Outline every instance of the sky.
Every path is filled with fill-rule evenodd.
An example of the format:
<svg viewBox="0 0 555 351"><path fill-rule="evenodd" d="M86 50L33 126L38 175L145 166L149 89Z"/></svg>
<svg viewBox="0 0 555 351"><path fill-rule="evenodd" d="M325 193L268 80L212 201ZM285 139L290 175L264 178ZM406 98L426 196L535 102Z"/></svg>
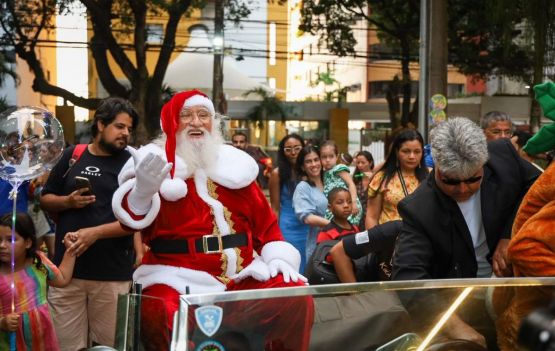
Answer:
<svg viewBox="0 0 555 351"><path fill-rule="evenodd" d="M58 44L57 61L57 84L61 87L83 97L88 97L88 76L82 72L88 72L88 64L87 49L85 45L81 46L74 43L87 43L87 34L86 29L87 23L84 8L76 7L75 11L68 15L57 15L57 30L56 32ZM84 121L88 119L88 110L79 107L75 107L75 115L77 121ZM63 99L58 97L58 104L63 106ZM75 2L76 6L80 6L80 2ZM70 44L65 44L62 42L70 42Z"/></svg>

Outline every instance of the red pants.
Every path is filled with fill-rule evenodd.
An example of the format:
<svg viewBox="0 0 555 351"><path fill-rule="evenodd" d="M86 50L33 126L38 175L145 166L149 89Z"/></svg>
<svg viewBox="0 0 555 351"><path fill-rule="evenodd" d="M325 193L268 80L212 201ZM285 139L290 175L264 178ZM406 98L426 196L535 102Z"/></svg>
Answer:
<svg viewBox="0 0 555 351"><path fill-rule="evenodd" d="M238 331L251 331L264 336L265 350L280 351L299 351L308 350L309 343L314 314L314 308L311 296L293 297L240 301L218 304L224 309L224 319L222 325L228 329ZM159 284L143 289L143 295L156 297L161 300L144 298L142 304L142 340L148 340L149 345L145 345L147 350L168 350L174 313L179 309L179 292L168 286ZM303 283L285 283L281 275L264 282L260 282L248 277L239 283L231 282L227 285L227 291L299 286L303 286ZM189 310L189 336L196 326L194 315L194 309ZM165 314L161 313L161 308L165 308ZM217 340L217 334L213 338Z"/></svg>

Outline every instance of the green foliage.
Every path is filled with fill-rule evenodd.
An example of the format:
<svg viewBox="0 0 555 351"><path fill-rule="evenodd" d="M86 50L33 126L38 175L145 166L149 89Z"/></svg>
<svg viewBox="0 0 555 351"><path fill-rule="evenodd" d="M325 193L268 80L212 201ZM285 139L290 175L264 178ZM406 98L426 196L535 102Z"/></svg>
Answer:
<svg viewBox="0 0 555 351"><path fill-rule="evenodd" d="M81 15L86 15L92 31L88 47L100 81L108 94L128 99L133 103L142 118L138 130L143 136L156 136L160 127L159 120L160 110L168 91L164 92L163 81L171 57L176 45L177 28L182 19L191 14L193 9L205 7L207 0L19 0L1 0L0 5L0 47L12 47L21 59L25 60L34 74L33 90L43 94L59 96L75 105L94 110L101 100L97 97L85 98L51 83L47 78L36 48L45 40L44 34L51 30L55 24L57 10L61 13L74 13L79 8L85 8ZM226 19L238 23L243 18L249 15L253 0L225 0ZM165 19L162 45L152 45L147 42L148 21L153 17ZM153 46L159 52L153 65L147 65L147 51L154 50ZM117 76L117 72L122 72L124 77Z"/></svg>
<svg viewBox="0 0 555 351"><path fill-rule="evenodd" d="M449 16L448 21L449 32L448 37L449 62L456 66L464 74L477 76L483 79L492 74L503 75L515 78L522 78L528 76L531 71L531 58L528 46L519 39L522 35L521 31L516 29L524 19L521 1L517 1L509 7L501 8L497 0L484 1L480 0L450 0L448 7ZM505 14L511 13L510 17Z"/></svg>
<svg viewBox="0 0 555 351"><path fill-rule="evenodd" d="M258 123L258 127L263 128L263 121L271 117L279 116L284 122L287 114L285 108L280 99L270 93L269 91L262 87L256 87L244 93L242 97L247 97L250 95L254 95L261 99L260 103L251 109L247 114L247 118Z"/></svg>
<svg viewBox="0 0 555 351"><path fill-rule="evenodd" d="M338 107L340 107L342 103L346 101L348 89L347 87L341 87L340 83L334 76L333 72L328 70L328 71L319 73L315 81L311 82L311 85L314 87L321 83L325 85L324 97L324 101L329 102L335 101L338 103ZM335 89L330 90L326 87L336 85Z"/></svg>

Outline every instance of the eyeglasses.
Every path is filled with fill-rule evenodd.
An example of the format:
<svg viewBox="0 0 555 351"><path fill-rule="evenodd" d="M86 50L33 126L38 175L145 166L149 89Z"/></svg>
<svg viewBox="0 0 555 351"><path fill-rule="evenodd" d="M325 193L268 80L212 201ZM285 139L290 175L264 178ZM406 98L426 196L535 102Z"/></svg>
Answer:
<svg viewBox="0 0 555 351"><path fill-rule="evenodd" d="M462 183L468 184L472 184L477 182L481 180L483 176L474 176L476 177L471 177L463 180L447 178L445 177L441 177L441 181L445 184L453 186L456 186Z"/></svg>
<svg viewBox="0 0 555 351"><path fill-rule="evenodd" d="M201 109L196 111L190 110L182 110L179 115L180 119L184 121L185 122L190 122L193 120L196 115L201 122L205 122L209 121L212 117L211 113L209 111Z"/></svg>
<svg viewBox="0 0 555 351"><path fill-rule="evenodd" d="M299 152L302 148L302 146L298 145L299 146L289 147L284 147L284 152L289 153L295 152L295 153Z"/></svg>
<svg viewBox="0 0 555 351"><path fill-rule="evenodd" d="M490 133L495 136L500 135L508 137L512 137L513 133L513 131L512 130L508 130L492 129L493 130L489 130L489 134Z"/></svg>

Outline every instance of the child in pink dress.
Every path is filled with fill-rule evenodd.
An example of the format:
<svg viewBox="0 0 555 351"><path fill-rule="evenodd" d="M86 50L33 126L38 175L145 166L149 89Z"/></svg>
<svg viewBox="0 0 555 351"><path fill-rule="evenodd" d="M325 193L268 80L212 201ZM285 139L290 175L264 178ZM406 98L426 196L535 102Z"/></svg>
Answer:
<svg viewBox="0 0 555 351"><path fill-rule="evenodd" d="M59 349L59 347L47 303L47 284L58 287L62 287L68 284L71 279L76 258L66 253L58 269L42 252L37 251L34 226L31 218L25 213L17 213L16 217L14 250L15 272L12 278L11 267L11 254L12 250L11 239L12 215L8 214L0 217L0 350L8 350L10 345L9 336L11 332L16 332L16 350L50 351ZM12 279L15 287L15 293L12 298ZM12 300L14 307L12 311Z"/></svg>

